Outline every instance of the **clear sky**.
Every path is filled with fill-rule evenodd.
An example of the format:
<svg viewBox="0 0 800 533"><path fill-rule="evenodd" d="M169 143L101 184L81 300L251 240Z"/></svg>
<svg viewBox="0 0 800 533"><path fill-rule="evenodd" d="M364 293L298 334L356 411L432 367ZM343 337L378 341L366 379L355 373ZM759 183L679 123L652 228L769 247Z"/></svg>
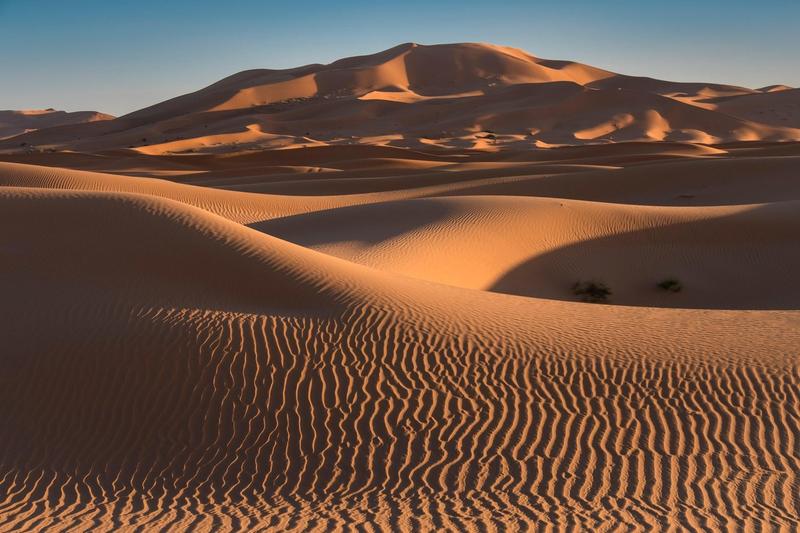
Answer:
<svg viewBox="0 0 800 533"><path fill-rule="evenodd" d="M252 68L285 68L310 63L326 63L342 57L376 52L401 43L488 42L519 47L539 57L579 61L622 73L682 81L720 82L755 87L781 83L800 87L800 0L504 0L392 0L263 1L249 0L0 0L0 109L53 108L71 110L97 110L119 115L202 87L235 72Z"/></svg>

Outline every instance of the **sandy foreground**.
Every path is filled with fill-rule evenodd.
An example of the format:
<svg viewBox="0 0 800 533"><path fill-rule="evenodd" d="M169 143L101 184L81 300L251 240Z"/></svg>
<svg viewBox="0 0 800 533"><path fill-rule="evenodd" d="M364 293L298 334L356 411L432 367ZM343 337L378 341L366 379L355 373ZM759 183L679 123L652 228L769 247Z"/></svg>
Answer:
<svg viewBox="0 0 800 533"><path fill-rule="evenodd" d="M191 138L128 148L133 129L175 120L157 108L151 122L132 116L43 129L7 140L0 158L0 310L3 347L0 353L0 531L78 531L388 530L521 531L534 529L647 530L796 530L800 523L800 143L787 138L797 124L781 116L749 122L764 98L774 107L795 97L787 87L736 94L698 90L659 97L700 112L708 127L690 139L653 138L546 149L525 136L490 140L455 134L434 143L320 139L274 149L244 149L224 139ZM425 57L406 60L405 85L396 80L395 55L418 49L401 47L369 60L395 88L355 100L424 107L437 95L418 80L436 78ZM519 65L535 60L526 55L499 66L494 58L471 62L518 78L507 90L528 91L541 71ZM224 89L229 98L177 99L161 106L193 105L228 113L248 97L273 93ZM613 73L548 62L562 76L546 83L599 84ZM727 117L760 139L715 139L714 113L728 105ZM571 289L579 281L602 283L612 291L605 303L587 303ZM307 85L304 71L283 84L288 92ZM580 133L569 124L553 125L552 136ZM249 129L244 140L261 140L267 128ZM334 86L338 71L311 79ZM680 284L678 293L658 287L670 279ZM24 142L52 149L10 150ZM199 125L192 113L184 115L187 131ZM76 140L74 130L97 132ZM475 90L466 78L458 91Z"/></svg>

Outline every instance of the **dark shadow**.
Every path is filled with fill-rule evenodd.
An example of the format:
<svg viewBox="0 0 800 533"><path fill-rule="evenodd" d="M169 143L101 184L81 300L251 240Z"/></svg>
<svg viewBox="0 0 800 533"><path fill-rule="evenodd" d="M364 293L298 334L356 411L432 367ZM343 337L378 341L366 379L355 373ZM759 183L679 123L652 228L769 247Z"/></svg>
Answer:
<svg viewBox="0 0 800 533"><path fill-rule="evenodd" d="M507 195L547 197L639 205L680 206L707 206L738 205L800 200L800 179L797 170L800 159L788 157L777 158L695 159L671 161L660 161L658 165L636 165L616 170L595 170L551 176L542 176L511 182L495 184L483 184L459 190L456 195Z"/></svg>
<svg viewBox="0 0 800 533"><path fill-rule="evenodd" d="M490 289L497 292L551 299L580 301L571 289L577 281L600 281L612 290L608 303L634 306L730 309L800 309L800 284L796 281L800 267L800 217L794 203L779 203L724 217L635 231L586 241L564 247L525 262L502 276ZM676 279L682 287L680 292L665 291L657 285L666 279Z"/></svg>
<svg viewBox="0 0 800 533"><path fill-rule="evenodd" d="M248 225L253 229L307 247L347 241L356 241L374 245L437 222L454 214L454 208L434 200L409 200L384 203L344 207L259 222Z"/></svg>

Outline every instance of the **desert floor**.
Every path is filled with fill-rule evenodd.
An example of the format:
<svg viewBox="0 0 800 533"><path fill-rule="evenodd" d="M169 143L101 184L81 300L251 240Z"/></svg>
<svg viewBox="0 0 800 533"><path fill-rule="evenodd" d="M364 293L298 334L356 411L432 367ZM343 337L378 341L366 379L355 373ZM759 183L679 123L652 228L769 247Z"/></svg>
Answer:
<svg viewBox="0 0 800 533"><path fill-rule="evenodd" d="M500 531L572 527L595 530L797 530L800 518L800 143L751 142L716 145L624 142L610 145L498 151L346 145L221 154L148 154L133 150L0 155L0 305L3 335L0 362L0 531L135 530L409 530ZM580 281L602 283L612 291L605 303L585 303L571 288ZM669 279L681 284L679 293L658 287Z"/></svg>

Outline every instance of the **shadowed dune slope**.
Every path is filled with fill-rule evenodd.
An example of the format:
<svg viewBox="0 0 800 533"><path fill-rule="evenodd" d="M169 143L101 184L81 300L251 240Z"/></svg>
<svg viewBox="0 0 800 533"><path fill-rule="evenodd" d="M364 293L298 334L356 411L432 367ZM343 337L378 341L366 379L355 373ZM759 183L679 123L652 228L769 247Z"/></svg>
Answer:
<svg viewBox="0 0 800 533"><path fill-rule="evenodd" d="M587 168L582 172L532 174L486 182L471 182L452 190L452 194L531 196L580 199L590 201L646 205L685 206L735 205L800 200L800 181L797 170L800 159L793 152L792 155L773 157L738 157L664 160L631 164L621 168Z"/></svg>
<svg viewBox="0 0 800 533"><path fill-rule="evenodd" d="M613 525L644 529L792 528L800 519L797 498L800 432L797 347L800 343L799 312L664 309L584 305L455 288L381 272L298 247L179 202L134 194L7 188L0 190L0 228L0 255L4 348L0 357L0 426L6 428L0 447L0 531L152 529L214 531L268 528L276 530L340 529L503 530L555 526L602 529Z"/></svg>
<svg viewBox="0 0 800 533"><path fill-rule="evenodd" d="M19 187L144 194L149 196L174 200L206 210L238 222L253 222L276 216L300 212L313 208L314 199L306 200L226 191L175 183L153 178L133 177L77 170L12 163L0 163L0 185L8 187ZM322 197L317 203L330 207L336 204L325 203Z"/></svg>
<svg viewBox="0 0 800 533"><path fill-rule="evenodd" d="M601 280L613 289L613 303L662 307L759 308L796 308L800 295L794 284L800 264L798 241L800 218L797 202L733 207L651 207L593 203L556 199L482 196L411 200L351 207L273 220L254 225L257 229L317 250L386 271L457 286L556 299L578 299L570 290L575 281ZM658 289L657 284L668 279L679 280L685 288L677 295Z"/></svg>
<svg viewBox="0 0 800 533"><path fill-rule="evenodd" d="M358 144L413 148L476 149L481 151L633 141L679 141L709 144L739 141L783 141L800 139L795 90L764 92L739 87L704 83L682 83L621 75L575 62L540 59L518 49L482 43L423 45L408 43L374 54L342 59L327 65L313 64L285 70L256 69L237 73L206 87L102 123L67 125L35 131L0 143L0 152L18 152L22 142L30 149L95 151L130 148L149 155L201 152L205 153Z"/></svg>
<svg viewBox="0 0 800 533"><path fill-rule="evenodd" d="M542 59L515 48L471 43L426 46L408 43L378 53L288 69L242 71L197 91L115 118L94 113L0 112L0 532L79 531L466 531L471 533L542 530L637 531L800 531L800 135L797 89L777 85L758 89L627 76L573 62ZM580 302L574 283L594 281L595 303Z"/></svg>
<svg viewBox="0 0 800 533"><path fill-rule="evenodd" d="M13 137L20 134L41 129L67 125L110 120L115 117L94 111L67 112L50 109L45 110L0 110L0 139Z"/></svg>
<svg viewBox="0 0 800 533"><path fill-rule="evenodd" d="M793 89L788 88L778 91L761 93L737 98L721 98L716 101L717 109L725 113L745 119L758 121L762 123L795 128L800 127L800 89Z"/></svg>

